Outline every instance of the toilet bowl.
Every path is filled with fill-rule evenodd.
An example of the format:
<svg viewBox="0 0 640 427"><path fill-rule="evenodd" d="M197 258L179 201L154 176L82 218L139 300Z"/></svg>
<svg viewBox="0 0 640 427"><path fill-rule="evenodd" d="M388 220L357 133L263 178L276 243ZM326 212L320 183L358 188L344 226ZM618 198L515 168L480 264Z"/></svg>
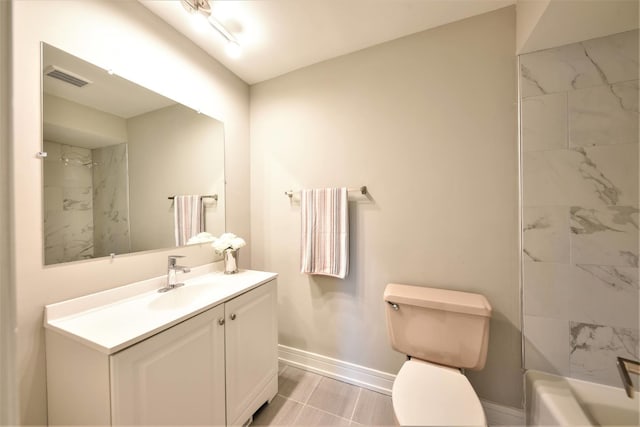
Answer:
<svg viewBox="0 0 640 427"><path fill-rule="evenodd" d="M398 422L401 426L486 426L486 419L479 399L468 380L459 370L452 368L432 364L428 362L413 359L405 362L401 368L394 382L392 392L392 401L395 415Z"/></svg>
<svg viewBox="0 0 640 427"><path fill-rule="evenodd" d="M417 286L390 284L385 288L384 299L387 303L386 310L388 330L392 347L410 357L399 370L393 385L392 394L393 409L398 423L403 426L486 426L486 418L478 396L461 369L479 370L484 367L487 352L491 306L483 295Z"/></svg>

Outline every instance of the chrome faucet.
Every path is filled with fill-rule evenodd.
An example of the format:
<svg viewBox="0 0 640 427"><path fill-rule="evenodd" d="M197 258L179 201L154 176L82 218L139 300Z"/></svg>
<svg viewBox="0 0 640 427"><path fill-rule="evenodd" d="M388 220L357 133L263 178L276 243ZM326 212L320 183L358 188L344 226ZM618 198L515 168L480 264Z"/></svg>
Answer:
<svg viewBox="0 0 640 427"><path fill-rule="evenodd" d="M172 255L168 255L167 278L167 283L165 287L158 289L158 293L159 292L163 293L184 285L184 283L177 283L176 278L178 270L179 271L186 273L190 272L190 268L188 267L177 265L176 262L177 258L181 258L185 256Z"/></svg>
<svg viewBox="0 0 640 427"><path fill-rule="evenodd" d="M640 374L640 362L628 359L621 357L617 357L616 364L627 395L630 399L634 397L634 391L633 384L629 375L629 372L636 374Z"/></svg>

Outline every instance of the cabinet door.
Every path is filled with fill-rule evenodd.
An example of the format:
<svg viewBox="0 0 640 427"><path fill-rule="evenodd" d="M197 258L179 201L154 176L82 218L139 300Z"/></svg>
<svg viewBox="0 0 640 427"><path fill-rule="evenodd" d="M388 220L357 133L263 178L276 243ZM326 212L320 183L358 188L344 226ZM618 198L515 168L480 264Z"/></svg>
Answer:
<svg viewBox="0 0 640 427"><path fill-rule="evenodd" d="M118 425L225 425L224 326L218 323L224 319L224 306L220 305L175 326L116 354L111 358L112 398L112 423Z"/></svg>
<svg viewBox="0 0 640 427"><path fill-rule="evenodd" d="M227 420L229 425L243 424L265 401L272 399L277 392L277 293L276 281L274 280L225 303L226 323L225 341L226 345L226 362Z"/></svg>

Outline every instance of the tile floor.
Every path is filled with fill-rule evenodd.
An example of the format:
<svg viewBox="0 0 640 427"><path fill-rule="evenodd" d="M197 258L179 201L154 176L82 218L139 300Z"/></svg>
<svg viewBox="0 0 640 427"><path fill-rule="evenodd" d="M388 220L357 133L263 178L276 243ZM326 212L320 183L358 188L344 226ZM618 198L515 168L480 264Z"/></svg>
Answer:
<svg viewBox="0 0 640 427"><path fill-rule="evenodd" d="M391 426L395 425L392 406L391 397L290 366L281 365L279 374L278 393L271 403L262 407L254 416L253 426L272 426L279 425L302 426Z"/></svg>

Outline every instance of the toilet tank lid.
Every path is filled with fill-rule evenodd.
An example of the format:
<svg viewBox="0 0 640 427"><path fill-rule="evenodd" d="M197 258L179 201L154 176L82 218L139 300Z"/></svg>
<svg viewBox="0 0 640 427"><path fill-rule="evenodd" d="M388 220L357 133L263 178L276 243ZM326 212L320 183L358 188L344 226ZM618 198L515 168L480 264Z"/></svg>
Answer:
<svg viewBox="0 0 640 427"><path fill-rule="evenodd" d="M384 294L384 301L391 302L400 305L404 304L446 311L470 314L488 317L490 317L492 309L490 303L483 295L472 293L420 286L397 284L388 284L385 289Z"/></svg>

